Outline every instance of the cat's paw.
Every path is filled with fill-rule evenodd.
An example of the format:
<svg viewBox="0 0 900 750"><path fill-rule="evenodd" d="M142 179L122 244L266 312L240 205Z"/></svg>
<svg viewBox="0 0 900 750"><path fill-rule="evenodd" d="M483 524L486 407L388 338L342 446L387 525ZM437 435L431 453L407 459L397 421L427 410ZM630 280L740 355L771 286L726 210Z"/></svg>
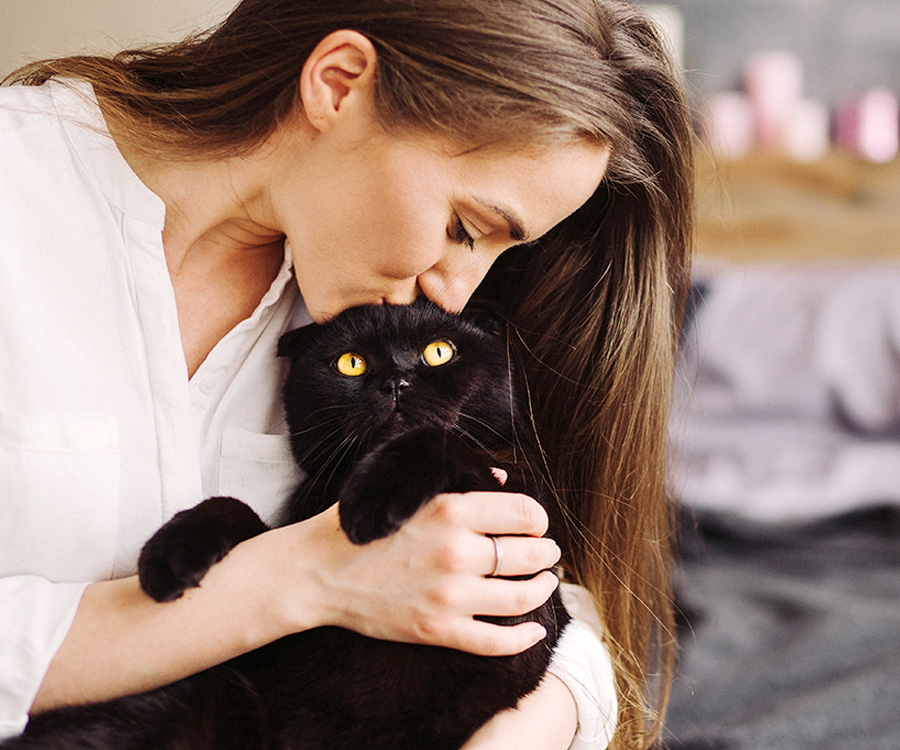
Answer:
<svg viewBox="0 0 900 750"><path fill-rule="evenodd" d="M465 492L481 489L499 489L500 483L492 473L484 458L470 448L458 437L444 429L427 427L410 431L391 440L374 451L359 464L342 488L339 497L339 514L342 528L353 543L362 544L387 536L396 530L437 494L448 492Z"/></svg>
<svg viewBox="0 0 900 750"><path fill-rule="evenodd" d="M186 589L198 586L209 569L239 543L263 532L268 528L251 508L235 498L217 497L203 501L195 507L179 513L157 531L144 546L139 557L138 571L142 589L157 602L167 602L181 597Z"/></svg>

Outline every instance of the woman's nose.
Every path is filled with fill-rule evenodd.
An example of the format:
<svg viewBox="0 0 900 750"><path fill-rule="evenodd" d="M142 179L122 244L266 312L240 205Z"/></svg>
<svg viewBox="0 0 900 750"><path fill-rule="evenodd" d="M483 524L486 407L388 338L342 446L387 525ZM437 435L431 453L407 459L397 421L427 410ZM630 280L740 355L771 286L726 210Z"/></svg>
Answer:
<svg viewBox="0 0 900 750"><path fill-rule="evenodd" d="M488 269L482 270L473 264L455 268L448 264L440 264L432 267L418 277L418 285L424 295L444 309L453 312L460 312L465 306L471 296L483 278Z"/></svg>
<svg viewBox="0 0 900 750"><path fill-rule="evenodd" d="M395 282L383 296L383 302L388 304L399 305L409 304L422 294L416 278L412 278L399 282Z"/></svg>

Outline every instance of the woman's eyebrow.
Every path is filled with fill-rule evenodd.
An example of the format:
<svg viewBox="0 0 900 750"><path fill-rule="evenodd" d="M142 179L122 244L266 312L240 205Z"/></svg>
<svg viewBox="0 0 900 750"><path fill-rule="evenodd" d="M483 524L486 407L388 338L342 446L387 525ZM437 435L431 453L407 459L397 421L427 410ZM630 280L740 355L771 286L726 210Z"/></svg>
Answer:
<svg viewBox="0 0 900 750"><path fill-rule="evenodd" d="M509 225L509 232L510 238L517 242L527 242L529 234L525 228L522 220L514 211L508 208L494 204L490 202L476 198L475 200L480 204L498 215Z"/></svg>

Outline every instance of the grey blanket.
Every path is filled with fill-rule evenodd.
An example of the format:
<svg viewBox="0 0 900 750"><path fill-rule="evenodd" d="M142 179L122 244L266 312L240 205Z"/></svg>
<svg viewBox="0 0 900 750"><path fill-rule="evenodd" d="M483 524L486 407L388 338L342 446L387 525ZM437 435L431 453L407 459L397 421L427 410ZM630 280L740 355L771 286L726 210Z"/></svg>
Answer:
<svg viewBox="0 0 900 750"><path fill-rule="evenodd" d="M681 630L682 657L673 692L666 744L673 750L900 750L900 509L885 506L803 525L784 526L755 523L711 511L684 517L683 560L677 573L676 586L684 620Z"/></svg>

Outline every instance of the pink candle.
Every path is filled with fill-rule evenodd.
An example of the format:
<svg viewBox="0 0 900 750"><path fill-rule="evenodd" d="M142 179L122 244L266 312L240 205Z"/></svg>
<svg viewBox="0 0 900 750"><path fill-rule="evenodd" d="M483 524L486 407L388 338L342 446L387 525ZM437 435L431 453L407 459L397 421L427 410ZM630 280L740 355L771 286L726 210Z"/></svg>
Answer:
<svg viewBox="0 0 900 750"><path fill-rule="evenodd" d="M887 162L894 158L900 150L900 108L897 97L888 89L876 88L842 106L838 114L838 129L837 138L839 145L866 159L876 162Z"/></svg>

